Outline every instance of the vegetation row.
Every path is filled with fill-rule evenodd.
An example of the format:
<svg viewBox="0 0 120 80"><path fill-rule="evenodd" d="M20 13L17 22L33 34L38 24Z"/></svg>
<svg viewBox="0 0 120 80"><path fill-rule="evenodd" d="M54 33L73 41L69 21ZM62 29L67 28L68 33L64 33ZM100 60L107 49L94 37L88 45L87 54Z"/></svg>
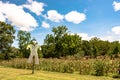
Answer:
<svg viewBox="0 0 120 80"><path fill-rule="evenodd" d="M68 60L60 59L43 59L43 58L39 60L40 64L35 66L35 69L38 70L50 71L55 72L70 73L74 73L76 72L83 75L83 74L85 75L89 75L104 76L104 75L106 76L112 74L119 74L119 70L117 69L120 69L119 63L120 65L120 59L110 60L105 59L105 60L98 59L94 60L93 59L87 60L70 60L66 59ZM2 61L0 62L0 66L13 67L13 68L24 69L31 69L32 67L31 65L33 64L28 64L27 61L27 59L23 59L15 58L17 59L13 59L9 61Z"/></svg>

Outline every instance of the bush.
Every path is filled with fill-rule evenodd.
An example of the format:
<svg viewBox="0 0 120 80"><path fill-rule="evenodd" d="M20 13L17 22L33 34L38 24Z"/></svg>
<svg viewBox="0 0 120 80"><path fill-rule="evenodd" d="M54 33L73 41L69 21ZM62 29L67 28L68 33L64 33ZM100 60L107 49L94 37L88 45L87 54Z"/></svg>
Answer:
<svg viewBox="0 0 120 80"><path fill-rule="evenodd" d="M100 60L98 60L94 62L94 67L95 75L98 76L103 76L104 74L105 62Z"/></svg>
<svg viewBox="0 0 120 80"><path fill-rule="evenodd" d="M93 70L92 67L92 63L90 62L85 62L87 61L83 62L81 61L79 65L79 73L83 75L85 74L86 75L91 74L92 70Z"/></svg>

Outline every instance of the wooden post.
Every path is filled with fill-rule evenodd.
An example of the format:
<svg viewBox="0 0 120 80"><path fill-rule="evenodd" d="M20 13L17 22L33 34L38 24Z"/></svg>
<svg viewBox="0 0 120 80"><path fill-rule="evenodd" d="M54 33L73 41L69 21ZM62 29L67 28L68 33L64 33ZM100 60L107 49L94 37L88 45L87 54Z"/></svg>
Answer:
<svg viewBox="0 0 120 80"><path fill-rule="evenodd" d="M32 74L34 74L35 62L35 56L33 56L33 61L32 70Z"/></svg>

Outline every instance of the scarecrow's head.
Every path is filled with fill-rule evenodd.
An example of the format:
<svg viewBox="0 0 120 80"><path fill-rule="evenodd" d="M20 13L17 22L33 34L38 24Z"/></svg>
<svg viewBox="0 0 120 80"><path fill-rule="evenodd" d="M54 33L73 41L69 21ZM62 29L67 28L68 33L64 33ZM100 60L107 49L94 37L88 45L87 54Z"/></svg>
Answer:
<svg viewBox="0 0 120 80"><path fill-rule="evenodd" d="M37 45L37 43L36 39L34 39L30 42L35 45L36 43Z"/></svg>

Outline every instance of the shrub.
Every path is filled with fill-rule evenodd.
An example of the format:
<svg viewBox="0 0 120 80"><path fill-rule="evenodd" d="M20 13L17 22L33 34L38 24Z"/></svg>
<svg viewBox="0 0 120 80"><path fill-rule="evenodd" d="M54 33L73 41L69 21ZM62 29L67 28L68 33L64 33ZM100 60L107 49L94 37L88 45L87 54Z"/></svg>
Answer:
<svg viewBox="0 0 120 80"><path fill-rule="evenodd" d="M103 76L104 74L105 62L100 60L98 60L94 62L94 66L92 67L94 67L95 75L98 76Z"/></svg>

